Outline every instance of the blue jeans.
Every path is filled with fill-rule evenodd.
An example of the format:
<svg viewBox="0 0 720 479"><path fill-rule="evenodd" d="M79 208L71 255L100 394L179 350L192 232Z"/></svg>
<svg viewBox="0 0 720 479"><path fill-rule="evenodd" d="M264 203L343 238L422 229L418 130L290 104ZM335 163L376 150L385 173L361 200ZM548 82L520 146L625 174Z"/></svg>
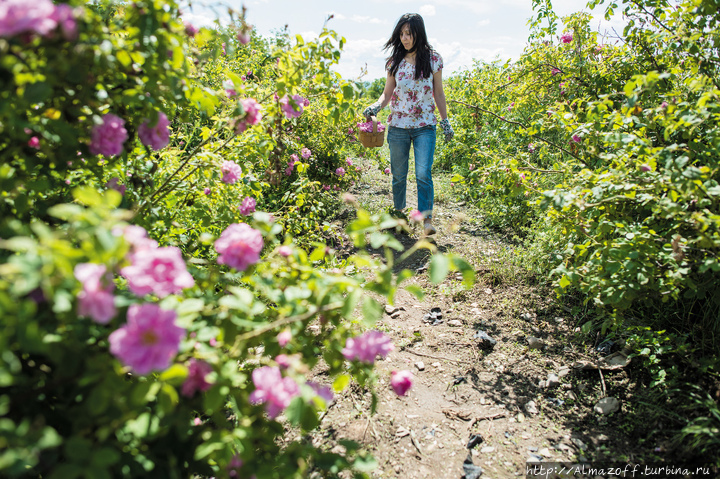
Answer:
<svg viewBox="0 0 720 479"><path fill-rule="evenodd" d="M393 200L395 209L402 210L406 205L406 183L409 165L409 157L411 142L414 147L415 168L418 196L418 210L428 217L432 217L432 213L434 201L434 189L431 173L436 143L436 126L432 125L423 127L408 129L389 126L387 139L390 151L390 158L392 177Z"/></svg>

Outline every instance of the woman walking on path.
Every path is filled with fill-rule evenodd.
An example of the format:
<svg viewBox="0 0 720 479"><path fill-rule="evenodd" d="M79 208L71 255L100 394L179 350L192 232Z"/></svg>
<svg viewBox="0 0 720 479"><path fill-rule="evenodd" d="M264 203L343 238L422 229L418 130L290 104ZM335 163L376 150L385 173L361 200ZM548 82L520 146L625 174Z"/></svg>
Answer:
<svg viewBox="0 0 720 479"><path fill-rule="evenodd" d="M414 146L415 167L418 195L418 209L424 216L424 231L426 235L436 234L436 230L432 224L432 214L434 199L434 191L431 173L436 141L436 126L438 122L434 112L436 103L441 119L439 123L446 142L453 138L454 133L447 118L447 106L442 84L443 58L429 45L422 16L416 14L405 14L398 21L390 38L384 46L384 50L390 49L391 53L386 62L387 78L383 93L375 103L365 109L363 113L365 117L374 116L390 102L391 113L387 121L389 126L387 138L390 152L394 209L401 210L406 207L406 191L410 146Z"/></svg>

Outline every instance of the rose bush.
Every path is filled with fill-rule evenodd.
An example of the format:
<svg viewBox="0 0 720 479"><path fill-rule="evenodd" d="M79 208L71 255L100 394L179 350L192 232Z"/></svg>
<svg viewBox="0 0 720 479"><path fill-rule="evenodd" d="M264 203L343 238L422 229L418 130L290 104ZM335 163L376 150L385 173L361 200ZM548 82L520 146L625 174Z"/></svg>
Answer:
<svg viewBox="0 0 720 479"><path fill-rule="evenodd" d="M367 343L362 334L382 314L382 305L362 293L369 290L390 301L409 272L392 275L392 263L382 264L363 252L341 260L322 243L302 250L338 193L325 193L325 186L347 186L354 176L346 125L355 122L354 87L331 71L345 40L326 28L316 41L258 38L238 11L234 23L214 30L188 25L175 2L142 0L130 4L100 3L3 2L0 29L0 185L0 315L0 471L4 477L304 477L314 470L329 478L346 469L363 478L374 462L357 444L346 442L344 455L320 450L302 440L278 441L288 429L310 430L319 424L319 412L352 380L371 388L375 381L370 355L388 351L392 345L382 335ZM368 237L374 247L403 248L382 230L398 221L361 212L347 232L360 249ZM332 174L325 183L309 174L309 164L340 137L348 151L323 167ZM432 265L433 280L440 281L449 269L459 269L470 282L473 268L458 258L437 256ZM329 141L322 135L333 126L306 131L325 113L343 128ZM328 366L328 384L308 382L306 373L322 359Z"/></svg>

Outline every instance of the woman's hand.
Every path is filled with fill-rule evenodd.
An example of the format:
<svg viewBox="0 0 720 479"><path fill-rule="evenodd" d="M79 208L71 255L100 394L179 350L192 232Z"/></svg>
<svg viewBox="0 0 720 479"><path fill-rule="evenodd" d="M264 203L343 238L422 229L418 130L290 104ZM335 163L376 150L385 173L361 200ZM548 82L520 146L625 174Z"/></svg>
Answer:
<svg viewBox="0 0 720 479"><path fill-rule="evenodd" d="M372 105L368 106L363 112L363 116L366 118L370 118L372 116L377 116L377 113L382 109L381 105L376 102Z"/></svg>
<svg viewBox="0 0 720 479"><path fill-rule="evenodd" d="M454 132L451 125L450 124L448 119L447 118L440 121L439 124L443 132L445 142L449 142L454 136Z"/></svg>

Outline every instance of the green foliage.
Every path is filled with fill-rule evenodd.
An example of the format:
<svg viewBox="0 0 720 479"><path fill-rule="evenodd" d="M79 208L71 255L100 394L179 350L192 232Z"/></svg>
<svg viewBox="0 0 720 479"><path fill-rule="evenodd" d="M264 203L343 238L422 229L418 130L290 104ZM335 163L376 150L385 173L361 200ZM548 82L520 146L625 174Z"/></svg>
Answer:
<svg viewBox="0 0 720 479"><path fill-rule="evenodd" d="M553 278L558 294L582 301L591 318L582 329L588 333L596 329L632 340L655 389L674 388L683 372L673 365L678 358L689 355L717 357L720 328L720 262L720 151L720 96L718 50L720 43L717 2L681 1L590 2L589 7L605 6L606 18L622 13L627 22L620 42L611 42L590 28L590 15L581 12L559 19L548 0L535 0L529 45L515 62L478 63L474 68L449 79L448 94L457 141L439 148L437 165L455 172L453 181L466 187L465 197L479 206L490 223L524 237L529 267ZM710 412L717 410L716 402L699 430L688 423L683 433L697 451L710 450L718 438Z"/></svg>
<svg viewBox="0 0 720 479"><path fill-rule="evenodd" d="M360 150L349 131L356 121L358 87L331 71L346 40L326 28L314 42L280 33L275 39L263 39L248 30L243 11L230 25L191 33L174 2L151 0L122 4L107 2L88 4L78 13L78 38L27 34L0 38L0 215L0 316L0 470L3 477L236 477L279 478L305 477L315 471L324 477L338 477L344 470L360 479L377 464L358 444L344 441L344 455L321 450L303 441L279 441L286 429L313 430L327 404L305 377L321 359L328 365L329 380L337 393L354 381L371 388L377 380L371 364L347 360L342 352L348 339L373 326L382 312L381 304L363 293L370 291L390 302L411 272L394 275L391 249L403 247L381 228L400 226L396 219L359 212L347 232L359 249L369 240L374 248L387 248L385 264L362 252L340 260L320 239L323 221L335 208L338 193L360 175L347 158ZM185 333L167 368L140 375L111 348L111 335L126 326L129 309L153 304L176 313L176 323ZM123 268L134 264L139 247L123 234L129 226L144 226L151 239L179 254L194 283L168 295L134 294ZM256 386L252 375L259 367L282 365L284 378L298 385L301 393L283 410L285 422L270 417L263 405L249 399ZM262 257L242 272L218 263L217 238L238 222L250 225L262 238ZM105 323L79 306L89 293L76 268L87 263L104 267L108 273L98 280L117 312ZM118 156L91 155L92 130L107 112L120 116L129 135ZM162 111L170 118L170 142L156 151L139 141L138 129L146 119L153 125ZM197 360L209 366L206 390L185 390ZM469 285L473 270L459 258L433 260L462 271ZM223 181L223 162L234 162L241 170L237 179ZM250 119L246 98L259 103L262 117ZM241 238L231 246L244 251L250 246ZM165 271L173 268L159 260L152 268ZM145 345L157 344L158 337L142 336ZM257 210L240 205L254 199Z"/></svg>
<svg viewBox="0 0 720 479"><path fill-rule="evenodd" d="M450 102L455 105L458 142L441 150L439 164L454 167L456 181L468 186L467 196L483 208L489 219L497 225L531 232L531 237L546 244L533 250L555 258L554 275L560 292L580 292L586 300L612 317L625 314L631 308L654 307L657 303L693 316L717 335L720 300L717 292L720 219L718 197L718 110L717 64L709 58L718 36L704 27L716 25L718 17L689 1L674 9L634 2L623 7L630 21L625 31L626 44L618 47L601 43L601 38L589 28L588 14L575 14L563 19L563 41L554 40L561 30L548 2L536 2L538 15L533 22L533 41L514 64L483 64L450 80ZM683 307L683 302L694 302L694 308Z"/></svg>

